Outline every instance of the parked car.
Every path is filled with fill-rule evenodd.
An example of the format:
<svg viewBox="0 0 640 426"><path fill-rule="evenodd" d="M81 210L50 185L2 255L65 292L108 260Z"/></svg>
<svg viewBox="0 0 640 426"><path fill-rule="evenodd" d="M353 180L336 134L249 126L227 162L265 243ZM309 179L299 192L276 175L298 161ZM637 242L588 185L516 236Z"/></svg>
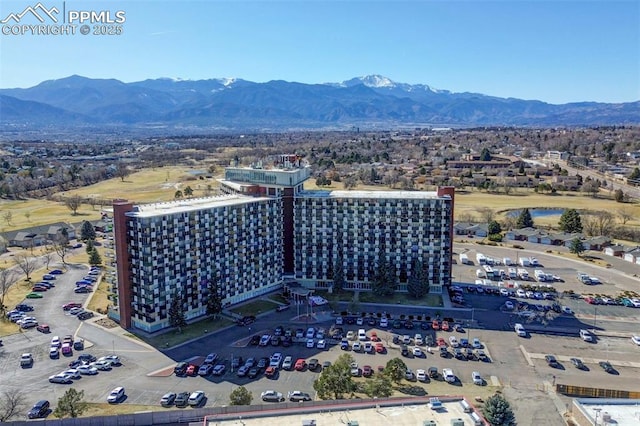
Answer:
<svg viewBox="0 0 640 426"><path fill-rule="evenodd" d="M548 365L553 368L560 368L560 366L555 356L551 355L545 355L545 359Z"/></svg>
<svg viewBox="0 0 640 426"><path fill-rule="evenodd" d="M586 367L580 358L570 358L571 363L577 368L582 370L586 369Z"/></svg>
<svg viewBox="0 0 640 426"><path fill-rule="evenodd" d="M49 401L45 400L40 400L31 408L27 414L27 417L30 419L42 418L48 415L50 409L50 405Z"/></svg>
<svg viewBox="0 0 640 426"><path fill-rule="evenodd" d="M416 372L416 379L421 382L423 382L427 381L427 374L425 370L423 369L417 369Z"/></svg>
<svg viewBox="0 0 640 426"><path fill-rule="evenodd" d="M124 398L125 394L125 390L124 387L115 387L110 393L107 398L107 402L110 403L117 403Z"/></svg>
<svg viewBox="0 0 640 426"><path fill-rule="evenodd" d="M224 364L220 363L214 366L212 373L214 375L219 376L223 375L226 369L226 367Z"/></svg>
<svg viewBox="0 0 640 426"><path fill-rule="evenodd" d="M611 362L605 361L600 361L599 364L600 367L606 372L610 374L616 374L618 373L610 363Z"/></svg>
<svg viewBox="0 0 640 426"><path fill-rule="evenodd" d="M191 406L198 406L203 402L205 397L205 393L202 391L195 391L189 396L188 403Z"/></svg>
<svg viewBox="0 0 640 426"><path fill-rule="evenodd" d="M177 407L184 407L188 405L188 402L190 394L189 392L181 392L176 395L176 397L174 401L174 405Z"/></svg>
<svg viewBox="0 0 640 426"><path fill-rule="evenodd" d="M284 397L283 394L274 390L266 390L261 393L261 399L266 402L279 402L284 401Z"/></svg>
<svg viewBox="0 0 640 426"><path fill-rule="evenodd" d="M92 318L94 315L94 313L90 311L85 311L78 314L77 317L80 320L84 320Z"/></svg>
<svg viewBox="0 0 640 426"><path fill-rule="evenodd" d="M33 365L34 361L33 357L31 353L23 353L21 356L20 362L20 366L24 368L26 367L30 367Z"/></svg>
<svg viewBox="0 0 640 426"><path fill-rule="evenodd" d="M300 391L292 391L288 392L287 397L291 402L310 401L311 401L311 396L307 393Z"/></svg>
<svg viewBox="0 0 640 426"><path fill-rule="evenodd" d="M44 333L50 333L50 326L46 324L40 324L36 327L37 331Z"/></svg>
<svg viewBox="0 0 640 426"><path fill-rule="evenodd" d="M286 370L291 370L293 367L293 361L291 356L286 356L283 361L282 364L282 368Z"/></svg>
<svg viewBox="0 0 640 426"><path fill-rule="evenodd" d="M484 384L484 380L481 376L479 372L474 371L473 373L472 371L472 380L475 385L482 385Z"/></svg>
<svg viewBox="0 0 640 426"><path fill-rule="evenodd" d="M65 375L74 380L79 379L81 378L81 374L79 373L77 369L73 368L62 371L63 372L59 373Z"/></svg>
<svg viewBox="0 0 640 426"><path fill-rule="evenodd" d="M25 297L25 298L30 299L43 298L43 296L41 293L35 292L29 292Z"/></svg>
<svg viewBox="0 0 640 426"><path fill-rule="evenodd" d="M49 377L49 379L48 379L50 383L63 384L69 384L73 383L73 380L69 377L63 374L57 374Z"/></svg>
<svg viewBox="0 0 640 426"><path fill-rule="evenodd" d="M169 393L164 394L160 401L160 405L164 407L168 407L174 404L177 394L173 392L167 392Z"/></svg>
<svg viewBox="0 0 640 426"><path fill-rule="evenodd" d="M90 364L90 366L94 367L98 370L103 371L108 371L112 369L111 363L105 360L100 360L102 361L96 361Z"/></svg>
<svg viewBox="0 0 640 426"><path fill-rule="evenodd" d="M319 361L318 359L314 358L313 358L309 360L307 370L314 371L320 366Z"/></svg>
<svg viewBox="0 0 640 426"><path fill-rule="evenodd" d="M78 372L83 375L96 375L98 374L98 370L94 367L89 365L79 365L77 368Z"/></svg>

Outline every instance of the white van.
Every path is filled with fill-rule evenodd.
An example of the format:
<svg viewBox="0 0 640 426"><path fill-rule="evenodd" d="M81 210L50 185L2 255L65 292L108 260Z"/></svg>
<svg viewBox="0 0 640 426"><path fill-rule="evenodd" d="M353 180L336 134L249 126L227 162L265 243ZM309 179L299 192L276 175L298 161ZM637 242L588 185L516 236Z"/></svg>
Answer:
<svg viewBox="0 0 640 426"><path fill-rule="evenodd" d="M514 327L514 329L516 333L519 337L526 337L527 335L527 334L526 330L522 324L518 323L516 323Z"/></svg>
<svg viewBox="0 0 640 426"><path fill-rule="evenodd" d="M367 338L366 334L365 329L359 329L358 332L358 340L362 341L366 341L367 339Z"/></svg>

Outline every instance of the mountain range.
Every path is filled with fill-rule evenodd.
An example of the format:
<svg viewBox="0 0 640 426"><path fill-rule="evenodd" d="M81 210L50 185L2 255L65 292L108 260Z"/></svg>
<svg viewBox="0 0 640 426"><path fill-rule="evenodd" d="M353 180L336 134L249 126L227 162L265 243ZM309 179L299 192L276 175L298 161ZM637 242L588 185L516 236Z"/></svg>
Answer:
<svg viewBox="0 0 640 426"><path fill-rule="evenodd" d="M427 85L397 83L383 76L373 75L355 78L339 83L307 84L277 80L259 83L238 79L180 80L162 78L126 83L113 79L93 79L75 75L66 78L45 81L30 88L0 89L0 126L8 126L72 128L76 127L115 126L135 128L205 128L227 130L278 130L314 128L376 128L445 126L458 127L493 126L562 126L638 124L640 120L640 101L614 104L608 103L584 102L556 105L539 101L497 97L474 93L458 93L435 89Z"/></svg>

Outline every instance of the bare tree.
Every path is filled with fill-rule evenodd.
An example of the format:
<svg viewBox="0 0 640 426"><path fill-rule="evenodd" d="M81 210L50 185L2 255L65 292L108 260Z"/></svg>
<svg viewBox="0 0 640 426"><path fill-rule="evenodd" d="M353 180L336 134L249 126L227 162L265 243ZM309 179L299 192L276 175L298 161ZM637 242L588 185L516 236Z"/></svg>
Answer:
<svg viewBox="0 0 640 426"><path fill-rule="evenodd" d="M602 211L582 216L583 227L583 231L588 235L593 236L610 236L615 228L614 217L609 211Z"/></svg>
<svg viewBox="0 0 640 426"><path fill-rule="evenodd" d="M77 215L77 211L80 207L82 204L82 198L78 195L74 195L64 200L66 201L65 202L65 206L71 210L73 215Z"/></svg>
<svg viewBox="0 0 640 426"><path fill-rule="evenodd" d="M68 239L60 238L53 242L53 249L55 253L59 256L62 262L65 267L67 265L65 259L66 256L69 251Z"/></svg>
<svg viewBox="0 0 640 426"><path fill-rule="evenodd" d="M0 268L0 313L4 319L7 308L4 303L6 295L9 289L15 280L15 272L9 269ZM0 421L2 421L2 414L0 411Z"/></svg>
<svg viewBox="0 0 640 426"><path fill-rule="evenodd" d="M123 183L130 174L131 172L128 167L124 162L118 162L116 166L116 170L115 172L116 176L120 178Z"/></svg>
<svg viewBox="0 0 640 426"><path fill-rule="evenodd" d="M5 221L8 226L11 226L13 215L11 211L9 210L5 212L4 212L2 216L3 220Z"/></svg>
<svg viewBox="0 0 640 426"><path fill-rule="evenodd" d="M459 222L463 222L470 223L474 222L474 217L471 213L467 212L461 212L457 214L457 221Z"/></svg>
<svg viewBox="0 0 640 426"><path fill-rule="evenodd" d="M50 266L50 262L52 261L54 255L53 248L47 244L45 243L42 250L42 255L41 257L45 263L45 266L48 270Z"/></svg>
<svg viewBox="0 0 640 426"><path fill-rule="evenodd" d="M18 255L14 257L15 264L20 268L25 275L27 281L31 281L31 275L37 267L37 263L36 258L30 256L24 255Z"/></svg>
<svg viewBox="0 0 640 426"><path fill-rule="evenodd" d="M629 207L624 207L617 210L617 214L620 219L621 223L624 225L629 221L634 218L634 216L633 209Z"/></svg>
<svg viewBox="0 0 640 426"><path fill-rule="evenodd" d="M494 220L494 215L495 213L493 209L486 207L482 207L477 209L478 213L481 215L483 223L488 223Z"/></svg>
<svg viewBox="0 0 640 426"><path fill-rule="evenodd" d="M0 422L5 422L9 420L14 416L23 414L27 407L26 402L26 396L23 391L5 390L0 398Z"/></svg>

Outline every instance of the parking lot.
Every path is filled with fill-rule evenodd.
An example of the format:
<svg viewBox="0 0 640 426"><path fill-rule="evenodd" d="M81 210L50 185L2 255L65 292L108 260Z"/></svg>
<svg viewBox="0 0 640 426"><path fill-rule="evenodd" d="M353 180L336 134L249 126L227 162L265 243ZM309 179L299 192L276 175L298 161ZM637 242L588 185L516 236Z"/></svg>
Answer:
<svg viewBox="0 0 640 426"><path fill-rule="evenodd" d="M233 357L254 358L268 357L276 352L302 359L334 362L343 352L351 353L361 370L367 364L374 372L394 357L400 357L412 371L434 367L440 372L449 367L460 380L443 388L442 379L424 385L428 392L463 393L473 395L477 386L472 383L471 372L478 371L488 385L502 384L517 413L548 422L558 417L539 418L549 414L549 400L541 394L532 399L530 394L550 383L566 383L589 386L595 383L602 387L621 389L637 389L637 348L626 335L636 331L640 310L618 306L591 306L582 301L565 297L558 302L571 308L576 315L561 314L547 327L565 330L559 333L530 333L528 338L518 337L510 327L521 319L512 311L504 309L505 300L545 304L552 301L534 301L497 295L464 294L465 303L460 309L362 306L363 310L380 314L384 311L394 318L411 315L451 317L464 327L464 331L447 331L419 328L423 321L414 320L414 329L382 327L378 318L375 325L341 324L344 334L364 328L368 336L374 330L387 350L383 353L368 353L340 350L339 339L324 349L308 348L304 338L289 347L250 345L251 337L272 334L277 325L294 332L299 328L305 332L309 326L329 331L336 318L331 312L319 313L313 318L296 318L295 310L266 314L247 327L235 326L161 352L142 343L119 328L109 329L95 324L96 317L83 322L61 309L66 302L86 302L88 295L73 293L74 283L87 273L88 267L74 266L56 279L56 287L45 292L43 298L25 301L35 307L33 314L39 321L50 324L51 334L44 334L31 329L4 339L5 346L0 347L0 380L6 390L25 390L29 405L42 398L49 399L54 404L70 385L48 383L48 376L61 372L80 353L90 353L98 357L114 353L123 361L121 366L76 380L72 386L85 391L86 401L105 402L108 394L115 386L125 386L127 396L124 403L158 407L163 393L202 390L207 394L206 406L228 405L230 391L242 384L253 393L255 403L260 402L261 391L272 389L286 396L289 391L299 390L315 396L313 384L321 370L281 371L271 379L261 374L254 378L238 377L236 369L231 370L230 361ZM394 343L394 335L412 337L419 332L425 340L436 342L441 336L447 343L452 335L458 340L479 338L489 361L440 357L436 346L419 345L425 357L402 356L400 343ZM600 275L603 283L598 289L615 291L614 279L607 278L613 271L572 265L565 260L542 254L536 254L546 270L563 278L566 282L554 284L558 290L588 288L575 279L577 269ZM179 377L173 374L173 368L179 360L199 364L211 351L226 362L226 372L220 376ZM72 356L50 359L48 353L51 336L68 334L85 339L86 347ZM454 271L455 281L474 282L476 267L456 265ZM579 338L578 330L584 328L597 329L596 343L586 343ZM20 369L19 360L23 352L31 352L35 360L32 368ZM604 360L610 361L619 374L613 375L605 372L597 363ZM550 353L558 358L562 368L550 368L543 358ZM588 369L578 370L568 360L573 357L581 357ZM499 248L483 249L489 255L501 256ZM416 343L410 339L408 347L411 351Z"/></svg>

